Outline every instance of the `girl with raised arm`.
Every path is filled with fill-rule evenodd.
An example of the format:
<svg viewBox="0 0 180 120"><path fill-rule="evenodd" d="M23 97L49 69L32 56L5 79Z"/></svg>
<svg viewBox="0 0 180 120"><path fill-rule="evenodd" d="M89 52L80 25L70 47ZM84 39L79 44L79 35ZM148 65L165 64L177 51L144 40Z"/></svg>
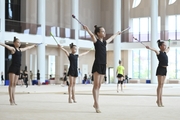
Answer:
<svg viewBox="0 0 180 120"><path fill-rule="evenodd" d="M168 61L168 57L166 53L170 52L169 51L169 46L167 49L165 42L161 40L159 40L157 41L158 45L158 48L159 46L160 50L156 50L148 46L145 47L150 50L155 52L157 56L159 63L156 71L156 75L158 80L157 93L157 99L156 104L157 102L158 107L164 107L163 105L162 98L162 94L164 82L166 78L167 71Z"/></svg>
<svg viewBox="0 0 180 120"><path fill-rule="evenodd" d="M71 53L69 53L66 49L65 50L62 46L58 45L59 46L61 50L63 50L69 59L70 63L70 65L68 73L70 83L68 87L68 92L69 96L68 101L70 103L72 103L72 99L74 103L76 103L75 96L75 83L76 79L78 76L78 63L77 65L78 61L78 57L85 55L90 52L90 50L81 54L77 55L79 54L76 54L77 49L76 44L75 46L72 42L70 45Z"/></svg>
<svg viewBox="0 0 180 120"><path fill-rule="evenodd" d="M36 46L36 45L29 46L24 48L20 48L21 44L19 39L15 37L14 38L13 42L14 46L12 48L11 46L1 43L0 44L1 46L5 47L9 50L11 51L12 57L12 62L10 67L9 68L9 79L10 83L8 89L10 100L9 98L10 104L11 105L18 105L15 102L15 90L16 84L18 80L20 74L21 58L22 52L23 52Z"/></svg>
<svg viewBox="0 0 180 120"><path fill-rule="evenodd" d="M94 82L92 92L93 93L94 103L93 107L94 107L97 113L101 113L99 106L99 90L101 86L102 81L104 78L105 73L106 75L106 45L112 41L116 36L121 34L121 32L118 32L113 35L108 39L107 40L103 40L103 39L106 35L105 30L103 27L100 26L99 28L96 24L95 27L94 33L91 32L87 26L83 26L84 28L89 34L90 35L95 47L95 58L94 63L92 68L92 72L94 79L93 78Z"/></svg>

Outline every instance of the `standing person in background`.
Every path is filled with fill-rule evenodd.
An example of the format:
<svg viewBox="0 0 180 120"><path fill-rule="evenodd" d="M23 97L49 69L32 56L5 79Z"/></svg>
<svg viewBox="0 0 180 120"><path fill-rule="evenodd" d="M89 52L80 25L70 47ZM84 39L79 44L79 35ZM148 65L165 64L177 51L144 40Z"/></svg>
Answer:
<svg viewBox="0 0 180 120"><path fill-rule="evenodd" d="M104 82L106 85L107 81L107 76L105 74L104 78Z"/></svg>
<svg viewBox="0 0 180 120"><path fill-rule="evenodd" d="M40 73L38 69L37 73L37 77L38 85L42 84L40 82Z"/></svg>
<svg viewBox="0 0 180 120"><path fill-rule="evenodd" d="M63 86L62 84L63 88L65 85L69 85L68 81L67 80L67 72L65 68L63 75L64 73L63 80Z"/></svg>
<svg viewBox="0 0 180 120"><path fill-rule="evenodd" d="M1 72L1 84L4 85L4 81L3 72Z"/></svg>
<svg viewBox="0 0 180 120"><path fill-rule="evenodd" d="M21 86L24 84L23 78L24 80L23 75L23 71L22 70L20 72L19 79Z"/></svg>
<svg viewBox="0 0 180 120"><path fill-rule="evenodd" d="M27 89L28 85L28 72L26 70L24 73L24 81Z"/></svg>
<svg viewBox="0 0 180 120"><path fill-rule="evenodd" d="M121 84L121 90L123 93L123 85L122 87L124 80L124 68L121 64L121 62L119 59L119 66L117 67L117 71L116 72L118 80L117 87L117 92L119 92L119 84Z"/></svg>
<svg viewBox="0 0 180 120"><path fill-rule="evenodd" d="M33 74L31 70L30 72L30 86L32 84L33 76Z"/></svg>
<svg viewBox="0 0 180 120"><path fill-rule="evenodd" d="M93 75L92 73L91 80L92 85L94 81Z"/></svg>

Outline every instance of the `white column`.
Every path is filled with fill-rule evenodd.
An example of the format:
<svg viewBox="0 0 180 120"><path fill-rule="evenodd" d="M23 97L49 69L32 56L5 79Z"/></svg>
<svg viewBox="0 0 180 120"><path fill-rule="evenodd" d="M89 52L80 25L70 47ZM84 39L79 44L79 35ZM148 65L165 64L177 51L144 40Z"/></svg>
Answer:
<svg viewBox="0 0 180 120"><path fill-rule="evenodd" d="M38 61L38 65L37 69L40 70L40 81L43 82L45 81L45 33L46 17L46 11L45 13L46 9L45 8L46 0L38 0L38 24L42 25L41 26L41 33L40 33L42 37L41 40L42 38L41 42L42 40L42 44L38 46L38 58L37 56Z"/></svg>
<svg viewBox="0 0 180 120"><path fill-rule="evenodd" d="M158 12L160 12L161 22L161 30L160 28L161 32L161 39L163 40L167 40L168 38L168 16L166 15L167 13L166 14L167 6L167 2L169 1L165 0L160 0L160 4L159 2L160 6L160 9L159 7L160 11Z"/></svg>
<svg viewBox="0 0 180 120"><path fill-rule="evenodd" d="M114 40L114 83L118 82L117 81L116 76L116 69L119 64L118 63L119 60L121 60L121 51L120 47L121 43L121 37L118 35ZM114 0L114 11L113 9L114 17L114 33L115 33L121 30L121 0Z"/></svg>
<svg viewBox="0 0 180 120"><path fill-rule="evenodd" d="M33 54L32 57L32 65L31 63L33 75L33 80L37 80L37 66L36 68L37 64L37 55Z"/></svg>
<svg viewBox="0 0 180 120"><path fill-rule="evenodd" d="M5 28L5 0L1 0L0 3L0 7L1 5L0 10L0 42L3 43L5 42L4 38ZM3 72L4 74L4 78L5 76L5 48L1 46L0 47L0 57L1 55L0 64L0 73ZM1 85L1 81L0 83Z"/></svg>
<svg viewBox="0 0 180 120"><path fill-rule="evenodd" d="M156 0L151 0L151 47L157 49L158 49L157 44L157 43L158 37L157 39L158 31L158 23L157 25L158 17L158 1ZM156 55L154 52L151 52L151 83L157 83L156 71L157 65L157 61L158 63Z"/></svg>
<svg viewBox="0 0 180 120"><path fill-rule="evenodd" d="M79 16L79 0L72 0L72 14L76 16L77 19ZM76 30L75 31L75 36L76 44L77 48L79 48L78 41L78 37L79 23L74 19L72 19L72 29ZM78 50L80 49L77 49L77 54L79 51Z"/></svg>
<svg viewBox="0 0 180 120"><path fill-rule="evenodd" d="M79 29L79 24L76 20L72 19L72 29L76 30L75 31L75 37L77 49L77 54L79 54L79 47L78 38L79 34L78 36L79 31L78 33ZM76 16L76 18L79 18L79 0L72 0L72 14ZM79 58L78 60L78 69L79 67ZM77 79L76 82L77 83L79 83Z"/></svg>

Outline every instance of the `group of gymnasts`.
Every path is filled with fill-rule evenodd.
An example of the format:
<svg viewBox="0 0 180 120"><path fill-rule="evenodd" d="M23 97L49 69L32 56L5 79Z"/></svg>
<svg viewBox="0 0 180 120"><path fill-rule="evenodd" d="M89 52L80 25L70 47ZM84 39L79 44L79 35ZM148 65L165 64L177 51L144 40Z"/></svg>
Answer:
<svg viewBox="0 0 180 120"><path fill-rule="evenodd" d="M106 40L103 39L106 35L105 29L101 26L97 26L96 24L94 32L94 34L87 26L83 25L84 30L86 30L89 34L94 44L95 50L95 58L94 63L92 67L93 80L94 80L92 92L94 101L93 108L94 106L96 113L101 113L99 105L99 92L101 85L103 79L106 72L106 65L107 61L106 56L106 45L113 41L116 37L117 36L121 34L121 32L119 31ZM9 92L9 100L11 105L16 105L15 98L15 91L16 83L19 77L20 71L21 62L21 58L22 52L37 46L38 45L34 45L23 48L20 48L21 44L20 45L20 41L18 38L14 37L14 42L13 40L14 45L12 48L11 46L1 43L0 44L0 45L5 47L12 52L12 63L10 67L9 68L9 75L10 83L8 88ZM146 48L155 52L159 61L159 65L158 65L156 74L158 79L157 95L157 99L156 104L157 102L158 107L163 107L162 98L162 92L163 86L167 71L168 62L168 58L166 54L169 50L169 46L167 49L165 42L160 40L158 40L158 46L160 50L156 50L148 46L146 46ZM78 67L77 62L79 57L83 55L86 55L89 51L86 52L81 54L76 54L77 48L73 43L70 46L71 51L70 53L59 44L58 45L58 46L66 55L69 59L70 63L70 66L68 72L69 80L70 82L68 88L68 95L69 93L68 102L70 103L75 102L76 104L75 93L75 81L78 75ZM117 71L117 76L120 81L118 82L122 81L123 75L118 72Z"/></svg>

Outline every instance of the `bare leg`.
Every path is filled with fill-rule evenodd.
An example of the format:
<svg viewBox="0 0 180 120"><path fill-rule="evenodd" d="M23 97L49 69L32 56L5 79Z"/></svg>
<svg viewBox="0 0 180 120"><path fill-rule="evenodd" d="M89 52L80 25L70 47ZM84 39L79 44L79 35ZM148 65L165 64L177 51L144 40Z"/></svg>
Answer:
<svg viewBox="0 0 180 120"><path fill-rule="evenodd" d="M121 77L121 83L122 81L121 88L122 93L123 91L123 77Z"/></svg>
<svg viewBox="0 0 180 120"><path fill-rule="evenodd" d="M75 85L76 77L73 77L73 81L72 90L72 98L74 102L75 103L76 103L75 96Z"/></svg>
<svg viewBox="0 0 180 120"><path fill-rule="evenodd" d="M117 82L117 92L119 92L119 84Z"/></svg>
<svg viewBox="0 0 180 120"><path fill-rule="evenodd" d="M15 91L16 85L18 81L19 76L17 75L15 75L13 86L12 91L12 93L13 102L16 106L17 104L15 102Z"/></svg>
<svg viewBox="0 0 180 120"><path fill-rule="evenodd" d="M123 93L123 84L121 84L121 90Z"/></svg>
<svg viewBox="0 0 180 120"><path fill-rule="evenodd" d="M160 96L160 103L161 107L164 107L162 101L162 94L163 90L164 82L166 78L166 76L163 76L161 83L161 87Z"/></svg>
<svg viewBox="0 0 180 120"><path fill-rule="evenodd" d="M119 92L119 83L118 83L117 84L117 92ZM119 82L120 79L118 77L118 81Z"/></svg>
<svg viewBox="0 0 180 120"><path fill-rule="evenodd" d="M94 101L94 105L93 106L96 110L97 114L98 113L102 112L99 110L99 105L98 101L99 97L99 91L102 81L104 77L104 75L100 75L99 73L95 72L93 75L94 79L93 90L92 90Z"/></svg>
<svg viewBox="0 0 180 120"><path fill-rule="evenodd" d="M10 100L9 98L10 104L11 105L13 105L13 88L15 76L15 74L11 73L9 73L9 81L10 83L8 88L9 96Z"/></svg>
<svg viewBox="0 0 180 120"><path fill-rule="evenodd" d="M157 94L157 99L156 104L157 102L158 107L161 107L160 101L161 97L159 96L161 96L162 86L162 82L161 81L163 80L163 76L157 76L158 80Z"/></svg>
<svg viewBox="0 0 180 120"><path fill-rule="evenodd" d="M69 76L69 79L70 83L68 87L68 91L69 97L68 99L70 104L71 102L72 104L71 97L73 85L73 77L71 76Z"/></svg>

